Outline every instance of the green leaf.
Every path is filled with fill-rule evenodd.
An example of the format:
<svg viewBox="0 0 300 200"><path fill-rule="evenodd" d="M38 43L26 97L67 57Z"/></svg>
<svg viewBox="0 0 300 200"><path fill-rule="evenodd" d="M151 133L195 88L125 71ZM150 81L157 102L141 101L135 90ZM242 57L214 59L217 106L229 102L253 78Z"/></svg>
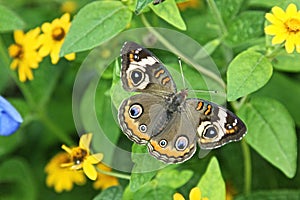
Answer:
<svg viewBox="0 0 300 200"><path fill-rule="evenodd" d="M263 157L276 167L280 169L287 177L291 178L296 174L297 150L297 140L295 130L295 126L292 118L284 106L276 100L270 98L254 97L242 106L238 113L240 117L247 123L248 133L245 137L248 144L258 152Z"/></svg>
<svg viewBox="0 0 300 200"><path fill-rule="evenodd" d="M233 61L230 64L228 68L227 74L228 92L227 97L228 101L232 101L237 99L248 94L257 90L266 84L271 77L273 69L271 64L267 58L263 55L257 52L253 51L244 51L235 57Z"/></svg>
<svg viewBox="0 0 300 200"><path fill-rule="evenodd" d="M132 191L136 191L151 180L155 175L156 174L156 170L167 164L165 164L157 160L148 153L147 148L148 147L140 145L134 144L133 143L132 152L132 160L135 164L133 168L130 183L130 188Z"/></svg>
<svg viewBox="0 0 300 200"><path fill-rule="evenodd" d="M273 200L287 200L285 199L295 200L299 199L300 195L300 191L298 190L277 190L275 191L262 191L250 193L249 195L243 196L241 195L234 199L239 200L254 200L252 199L259 200L264 200L268 199Z"/></svg>
<svg viewBox="0 0 300 200"><path fill-rule="evenodd" d="M25 25L24 21L14 12L5 7L6 6L0 5L0 14L1 12L0 19L0 32L4 32L11 31L18 29L23 29Z"/></svg>
<svg viewBox="0 0 300 200"><path fill-rule="evenodd" d="M203 199L203 197L207 197L208 199L225 200L226 194L225 189L225 185L219 166L217 159L214 156L209 163L206 171L201 178L197 186L198 188L199 186Z"/></svg>
<svg viewBox="0 0 300 200"><path fill-rule="evenodd" d="M229 4L227 1L221 0L216 0L215 2L220 13L221 13L223 20L227 23L232 23L233 20L239 12L241 8L245 1L246 0L231 0Z"/></svg>
<svg viewBox="0 0 300 200"><path fill-rule="evenodd" d="M0 36L0 66L3 66L1 67L0 68L0 93L2 93L2 92L5 88L8 83L9 78L8 73L9 75L9 65L10 59L9 57L7 48L4 43L4 41Z"/></svg>
<svg viewBox="0 0 300 200"><path fill-rule="evenodd" d="M32 200L36 199L37 187L33 179L33 176L30 170L31 169L29 165L22 160L21 159L13 158L14 159L6 160L0 165L0 175L1 173L0 183L1 187L0 188L1 199L12 199L10 200L17 199L21 199Z"/></svg>
<svg viewBox="0 0 300 200"><path fill-rule="evenodd" d="M300 72L300 66L299 62L294 62L297 60L299 61L300 59L300 54L296 52L292 53L294 54L288 54L284 49L283 52L281 54L277 55L275 59L272 61L274 68L281 71L292 72Z"/></svg>
<svg viewBox="0 0 300 200"><path fill-rule="evenodd" d="M175 189L180 187L187 183L191 178L193 175L193 171L189 170L185 170L179 171L175 169L171 169L173 170L162 170L158 172L155 179L159 185L160 186L167 186L172 188Z"/></svg>
<svg viewBox="0 0 300 200"><path fill-rule="evenodd" d="M93 200L121 200L122 198L123 191L121 187L119 186L115 186L111 187L105 190L100 192L98 195L93 198Z"/></svg>
<svg viewBox="0 0 300 200"><path fill-rule="evenodd" d="M119 1L96 1L87 5L80 10L72 22L71 28L67 35L64 43L61 50L60 55L62 56L72 52L76 52L81 51L88 50L101 44L112 38L124 29L130 22L132 16L132 12L125 6Z"/></svg>
<svg viewBox="0 0 300 200"><path fill-rule="evenodd" d="M273 98L279 101L286 106L286 107L291 114L297 125L298 126L300 126L300 112L296 109L299 105L300 93L300 89L299 80L297 79L293 80L288 74L283 74L275 71L270 81L260 90L253 94L254 95L261 96L265 96Z"/></svg>
<svg viewBox="0 0 300 200"><path fill-rule="evenodd" d="M172 188L164 186L156 187L153 185L146 188L144 188L133 194L133 200L157 200L155 199L164 200L168 200L172 199L172 196L175 192Z"/></svg>
<svg viewBox="0 0 300 200"><path fill-rule="evenodd" d="M148 4L152 2L154 0L137 0L135 11L136 14L139 14L144 8L148 6Z"/></svg>
<svg viewBox="0 0 300 200"><path fill-rule="evenodd" d="M263 29L265 20L264 16L265 12L257 11L246 11L235 17L237 18L229 23L228 28L228 33L226 39L225 37L225 42L231 46L234 46L248 43L253 42L253 43L257 43L257 39L258 37L263 35Z"/></svg>
<svg viewBox="0 0 300 200"><path fill-rule="evenodd" d="M154 12L157 15L161 18L163 19L170 24L181 30L186 30L186 26L185 23L180 14L180 12L176 4L175 0L169 0L157 5L149 4L149 6Z"/></svg>
<svg viewBox="0 0 300 200"><path fill-rule="evenodd" d="M287 7L282 5L286 5L290 3L296 3L294 4L298 5L296 4L300 2L297 0L288 0L290 1L282 0L270 0L266 1L256 0L251 0L247 2L248 4L248 6L253 7L261 7L270 8L274 6L278 6L284 9Z"/></svg>

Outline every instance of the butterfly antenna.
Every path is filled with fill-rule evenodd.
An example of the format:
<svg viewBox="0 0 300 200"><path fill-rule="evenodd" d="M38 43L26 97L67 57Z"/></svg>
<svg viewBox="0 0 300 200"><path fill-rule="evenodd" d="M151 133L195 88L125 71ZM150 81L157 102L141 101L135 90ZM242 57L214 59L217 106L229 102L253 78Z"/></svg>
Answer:
<svg viewBox="0 0 300 200"><path fill-rule="evenodd" d="M181 59L182 58L178 57L178 60L181 74L183 83L183 88L186 88L185 81L184 77L182 64Z"/></svg>

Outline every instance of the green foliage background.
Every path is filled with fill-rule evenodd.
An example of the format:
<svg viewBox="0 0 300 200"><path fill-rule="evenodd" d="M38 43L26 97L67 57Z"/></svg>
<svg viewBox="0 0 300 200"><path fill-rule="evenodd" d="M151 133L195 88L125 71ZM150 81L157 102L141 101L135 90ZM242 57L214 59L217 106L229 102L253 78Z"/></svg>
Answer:
<svg viewBox="0 0 300 200"><path fill-rule="evenodd" d="M8 46L13 43L13 30L19 29L28 30L63 15L59 9L63 1L33 0L29 1L19 0L8 1L0 0L0 93L16 107L24 118L24 122L18 132L8 137L0 137L0 199L142 199L171 199L174 192L179 192L187 198L191 188L197 186L201 189L203 196L212 199L225 199L225 193L230 193L237 199L299 199L300 194L299 155L299 144L298 140L300 121L299 103L300 93L300 53L287 54L283 48L271 46L271 38L264 35L263 29L266 23L263 15L276 5L285 9L289 3L295 3L300 10L300 1L280 0L213 0L201 1L198 7L180 11L176 4L180 1L168 0L154 7L150 0L108 1L78 1L71 28L60 52L61 56L73 52L77 52L76 61L70 62L63 59L56 65L51 65L49 59L45 59L34 73L34 81L22 83L18 80L16 72L9 69L10 60L7 50ZM73 120L72 111L72 90L76 75L82 62L93 48L102 44L117 36L122 31L135 28L149 26L164 27L182 32L202 44L217 65L226 86L229 108L237 113L247 124L248 132L242 142L232 143L211 152L203 160L195 156L185 163L178 165L172 165L158 171L143 173L134 173L148 166L156 165L158 161L151 157L139 158L131 157L134 164L130 180L120 180L120 186L101 191L93 190L91 181L83 186L75 186L71 192L55 193L53 188L46 188L44 168L47 163L60 149L61 144L77 144L78 136ZM116 72L120 66L116 61L105 72L97 88L96 99L97 116L109 138L117 145L130 151L132 143L121 132L106 105L113 103L116 107L125 96L118 86L119 77ZM174 55L170 54L156 55L169 66L174 66ZM143 146L132 145L132 152L147 152ZM187 80L194 80L191 69L184 67ZM94 146L101 144L96 138L93 142ZM112 153L111 159L122 159ZM232 189L226 192L225 187Z"/></svg>

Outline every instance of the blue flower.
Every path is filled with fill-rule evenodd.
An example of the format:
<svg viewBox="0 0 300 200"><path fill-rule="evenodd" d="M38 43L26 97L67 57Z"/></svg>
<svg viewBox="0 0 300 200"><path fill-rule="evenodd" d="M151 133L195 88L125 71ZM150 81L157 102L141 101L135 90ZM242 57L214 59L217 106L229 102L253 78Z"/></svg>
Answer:
<svg viewBox="0 0 300 200"><path fill-rule="evenodd" d="M5 99L1 96L0 97L0 135L2 136L6 136L10 135L16 131L19 127L23 120L21 116L15 108Z"/></svg>

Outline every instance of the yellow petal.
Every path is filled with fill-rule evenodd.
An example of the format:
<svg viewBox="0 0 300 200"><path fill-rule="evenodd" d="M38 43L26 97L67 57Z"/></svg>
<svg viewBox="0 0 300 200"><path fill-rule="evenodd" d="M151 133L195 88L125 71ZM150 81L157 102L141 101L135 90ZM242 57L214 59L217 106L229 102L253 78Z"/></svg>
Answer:
<svg viewBox="0 0 300 200"><path fill-rule="evenodd" d="M66 13L59 19L65 22L69 22L70 20L70 14L68 13Z"/></svg>
<svg viewBox="0 0 300 200"><path fill-rule="evenodd" d="M86 174L88 178L92 180L96 180L97 176L97 172L94 166L90 163L86 161L84 162L83 163L83 170L85 174Z"/></svg>
<svg viewBox="0 0 300 200"><path fill-rule="evenodd" d="M179 193L175 193L173 196L173 200L185 200L183 196Z"/></svg>
<svg viewBox="0 0 300 200"><path fill-rule="evenodd" d="M48 55L50 52L50 46L48 45L43 45L39 50L38 52L40 56L44 57Z"/></svg>
<svg viewBox="0 0 300 200"><path fill-rule="evenodd" d="M296 50L299 54L300 52L300 45L296 45Z"/></svg>
<svg viewBox="0 0 300 200"><path fill-rule="evenodd" d="M24 36L24 32L20 30L16 30L15 32L14 30L14 39L17 44L22 44L23 42Z"/></svg>
<svg viewBox="0 0 300 200"><path fill-rule="evenodd" d="M54 52L55 53L51 52L50 55L51 59L51 63L53 64L57 64L59 60L59 55L58 54Z"/></svg>
<svg viewBox="0 0 300 200"><path fill-rule="evenodd" d="M265 29L264 28L266 34L271 35L275 35L280 33L284 31L284 30L281 29L283 28L273 25L268 25L270 26L266 26Z"/></svg>
<svg viewBox="0 0 300 200"><path fill-rule="evenodd" d="M281 21L285 21L286 19L286 14L285 13L280 7L276 6L272 8L272 11L275 17L281 20Z"/></svg>
<svg viewBox="0 0 300 200"><path fill-rule="evenodd" d="M294 42L291 40L287 40L285 44L285 48L288 54L289 53L293 53L293 52L295 48Z"/></svg>
<svg viewBox="0 0 300 200"><path fill-rule="evenodd" d="M69 167L71 167L75 164L72 162L68 162L70 163L64 163L60 164L60 167L64 168Z"/></svg>
<svg viewBox="0 0 300 200"><path fill-rule="evenodd" d="M14 59L10 65L10 67L13 71L14 70L17 68L19 62L18 59Z"/></svg>
<svg viewBox="0 0 300 200"><path fill-rule="evenodd" d="M67 152L67 153L72 154L72 149L63 144L61 147L61 148Z"/></svg>
<svg viewBox="0 0 300 200"><path fill-rule="evenodd" d="M88 133L86 134L85 134L80 137L79 146L80 147L84 149L89 149L89 148L91 141L92 137L92 133Z"/></svg>
<svg viewBox="0 0 300 200"><path fill-rule="evenodd" d="M297 15L297 8L295 4L289 4L286 10L286 13L288 17L295 17L293 16Z"/></svg>
<svg viewBox="0 0 300 200"><path fill-rule="evenodd" d="M190 200L199 200L201 197L201 193L199 188L198 187L194 187L190 192L189 197Z"/></svg>
<svg viewBox="0 0 300 200"><path fill-rule="evenodd" d="M21 82L25 82L26 80L26 76L24 71L24 67L21 65L25 65L21 62L20 61L20 65L18 69L19 79Z"/></svg>
<svg viewBox="0 0 300 200"><path fill-rule="evenodd" d="M91 163L92 164L96 164L100 162L101 162L101 161L103 158L103 154L101 153L96 153L98 154L94 154L87 157L87 161Z"/></svg>
<svg viewBox="0 0 300 200"><path fill-rule="evenodd" d="M285 41L287 37L287 35L285 34L279 34L281 35L276 35L272 40L272 41L273 46L275 44L279 44Z"/></svg>
<svg viewBox="0 0 300 200"><path fill-rule="evenodd" d="M51 24L47 22L43 24L42 24L41 28L44 33L51 32L52 30Z"/></svg>
<svg viewBox="0 0 300 200"><path fill-rule="evenodd" d="M28 80L33 80L33 75L31 69L28 67L24 69L25 76L26 76Z"/></svg>
<svg viewBox="0 0 300 200"><path fill-rule="evenodd" d="M76 56L75 53L70 53L72 54L68 54L64 56L66 59L70 61L75 59Z"/></svg>
<svg viewBox="0 0 300 200"><path fill-rule="evenodd" d="M273 14L269 13L268 12L265 16L265 17L270 23L278 25L284 24L283 23L280 19L276 18Z"/></svg>
<svg viewBox="0 0 300 200"><path fill-rule="evenodd" d="M30 40L35 39L36 39L40 32L40 28L38 27L29 31L28 32L26 35L26 39L32 39Z"/></svg>

